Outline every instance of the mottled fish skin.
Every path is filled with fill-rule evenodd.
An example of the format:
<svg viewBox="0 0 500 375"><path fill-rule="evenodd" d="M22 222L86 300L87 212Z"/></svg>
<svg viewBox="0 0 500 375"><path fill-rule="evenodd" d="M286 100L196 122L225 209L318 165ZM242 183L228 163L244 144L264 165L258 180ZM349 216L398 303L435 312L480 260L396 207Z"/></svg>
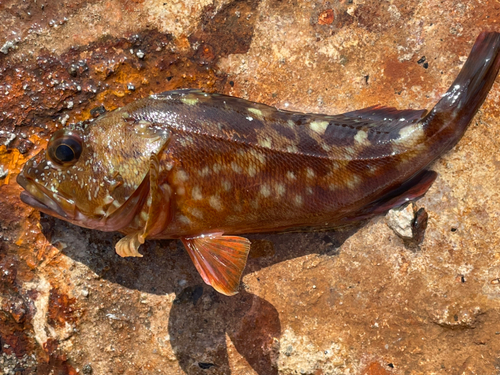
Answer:
<svg viewBox="0 0 500 375"><path fill-rule="evenodd" d="M203 279L225 294L235 294L249 248L248 240L232 235L303 228L329 228L371 216L424 194L434 179L436 173L425 171L429 165L458 142L488 93L500 66L500 33L481 33L469 57L451 88L429 114L424 110L405 110L376 106L339 115L308 114L285 111L237 98L190 89L170 91L140 100L107 114L83 127L57 132L49 143L47 153L41 153L26 164L17 181L26 189L22 196L23 201L47 213L85 227L123 232L127 236L117 244L117 252L123 256L139 256L138 247L148 238L181 238Z"/></svg>
<svg viewBox="0 0 500 375"><path fill-rule="evenodd" d="M179 90L156 95L135 103L134 108L126 111L137 121L164 124L169 130L171 138L168 148L161 158L161 181L165 181L173 192L171 211L173 216L171 222L155 238L191 236L209 231L229 233L243 233L280 230L302 227L330 227L340 223L347 213L354 214L357 207L362 207L415 174L415 169L409 170L404 164L416 165L414 159L419 159L416 171L421 169L430 162L422 157L428 149L428 140L423 131L423 124L416 122L415 114L423 111L414 111L403 117L394 111L393 125L380 129L380 122L343 115L334 116L286 112L267 106L232 97L214 94L207 94L197 90ZM372 108L372 113L392 110Z"/></svg>

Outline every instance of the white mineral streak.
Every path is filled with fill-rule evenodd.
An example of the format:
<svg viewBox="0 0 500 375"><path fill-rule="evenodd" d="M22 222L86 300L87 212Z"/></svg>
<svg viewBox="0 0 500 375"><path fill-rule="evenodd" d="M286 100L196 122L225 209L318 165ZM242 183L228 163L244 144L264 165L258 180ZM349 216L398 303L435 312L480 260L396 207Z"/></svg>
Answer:
<svg viewBox="0 0 500 375"><path fill-rule="evenodd" d="M205 7L214 3L214 0L169 0L168 2L163 0L145 0L143 5L147 15L147 20L153 24L163 33L169 33L176 37L183 35L189 35L195 28L201 17L202 12Z"/></svg>
<svg viewBox="0 0 500 375"><path fill-rule="evenodd" d="M48 331L53 334L50 336L55 336L53 328L48 325L47 319L48 305L51 287L49 282L40 275L40 279L34 282L24 283L24 290L36 290L38 293L36 299L34 299L34 303L36 310L32 323L36 341L42 346L47 342L48 337L47 335Z"/></svg>
<svg viewBox="0 0 500 375"><path fill-rule="evenodd" d="M324 374L345 374L345 361L348 357L347 352L341 340L332 341L329 346L319 347L306 336L299 336L290 328L286 328L280 339L280 354L278 362L279 374L314 374L317 370L321 369Z"/></svg>

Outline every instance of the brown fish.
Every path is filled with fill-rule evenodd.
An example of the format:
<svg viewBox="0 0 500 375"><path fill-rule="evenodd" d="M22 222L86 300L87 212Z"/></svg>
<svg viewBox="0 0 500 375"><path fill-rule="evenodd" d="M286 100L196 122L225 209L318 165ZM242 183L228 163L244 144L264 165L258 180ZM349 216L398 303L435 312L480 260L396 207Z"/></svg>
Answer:
<svg viewBox="0 0 500 375"><path fill-rule="evenodd" d="M290 112L236 98L194 90L178 90L166 92L137 101L84 125L56 131L45 150L27 162L17 180L25 190L21 195L22 201L48 214L84 227L106 231L119 231L127 235L115 245L119 256L140 256L139 247L145 240L166 238L181 239L204 281L220 292L229 295L236 294L251 243L240 235L245 233L293 230L308 227L315 229L329 228L376 215L424 194L435 179L436 173L425 168L459 141L492 86L500 66L500 33L482 33L478 38L462 70L449 90L429 113L424 110L405 110L376 106L339 115L309 114Z"/></svg>

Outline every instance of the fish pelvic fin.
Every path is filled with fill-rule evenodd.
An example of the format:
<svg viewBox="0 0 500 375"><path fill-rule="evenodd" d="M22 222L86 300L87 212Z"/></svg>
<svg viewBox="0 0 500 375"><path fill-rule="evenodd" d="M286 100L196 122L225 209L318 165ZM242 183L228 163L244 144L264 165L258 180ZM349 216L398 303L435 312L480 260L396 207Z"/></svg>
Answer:
<svg viewBox="0 0 500 375"><path fill-rule="evenodd" d="M250 241L246 238L235 236L224 236L218 233L188 238L183 238L182 241L189 255L198 271L206 284L211 285L214 289L223 294L229 296L233 295L237 293L250 248Z"/></svg>
<svg viewBox="0 0 500 375"><path fill-rule="evenodd" d="M138 249L144 241L137 232L126 236L119 240L115 246L116 253L122 257L143 257L143 255L139 253Z"/></svg>
<svg viewBox="0 0 500 375"><path fill-rule="evenodd" d="M500 33L494 32L482 32L478 37L466 61L456 79L443 97L423 120L424 131L428 137L436 137L442 151L447 151L457 143L466 130L472 119L484 101L496 78L500 67Z"/></svg>

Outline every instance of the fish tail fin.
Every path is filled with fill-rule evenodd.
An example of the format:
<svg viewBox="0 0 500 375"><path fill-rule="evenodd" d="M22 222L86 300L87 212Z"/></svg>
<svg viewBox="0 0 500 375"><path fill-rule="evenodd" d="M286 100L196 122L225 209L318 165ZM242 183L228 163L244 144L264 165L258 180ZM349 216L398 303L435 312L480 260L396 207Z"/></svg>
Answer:
<svg viewBox="0 0 500 375"><path fill-rule="evenodd" d="M494 82L500 67L500 33L494 32L482 32L478 37L462 69L450 88L429 114L422 120L426 134L431 137L439 134L440 146L447 150L454 146L460 139L478 110L484 101L490 89Z"/></svg>

